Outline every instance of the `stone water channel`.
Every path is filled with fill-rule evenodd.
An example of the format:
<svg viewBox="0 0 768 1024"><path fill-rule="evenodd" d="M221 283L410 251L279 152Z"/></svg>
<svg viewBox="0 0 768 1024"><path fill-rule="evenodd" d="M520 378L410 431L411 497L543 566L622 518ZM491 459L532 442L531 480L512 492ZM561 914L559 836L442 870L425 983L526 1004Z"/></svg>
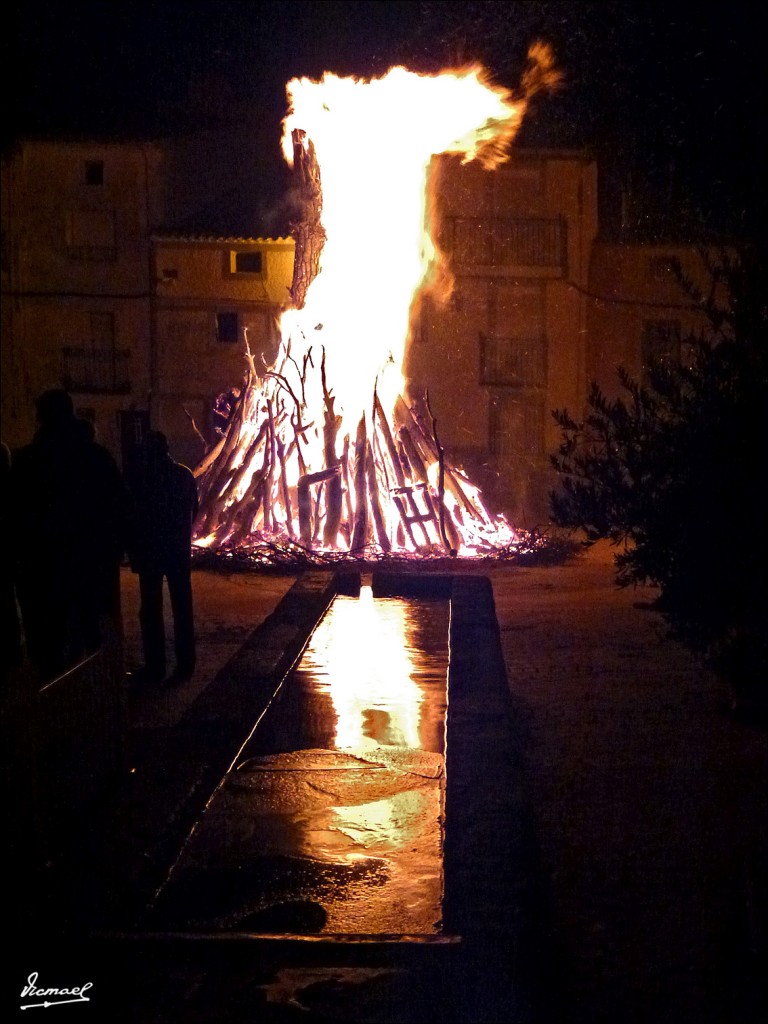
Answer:
<svg viewBox="0 0 768 1024"><path fill-rule="evenodd" d="M518 759L519 723L509 692L490 578L477 575L374 571L369 589L356 576L302 576L204 694L189 721L191 747L205 763L208 798L132 933L105 937L123 964L140 964L146 983L137 994L133 1020L286 1024L343 1021L365 1024L537 1024L548 955Z"/></svg>
<svg viewBox="0 0 768 1024"><path fill-rule="evenodd" d="M255 934L320 934L328 936L438 936L443 928L443 834L445 803L445 734L449 600L374 597L369 580L364 579L358 596L337 596L314 632L299 663L285 681L215 793L190 836L153 910L153 926L167 930L230 930Z"/></svg>

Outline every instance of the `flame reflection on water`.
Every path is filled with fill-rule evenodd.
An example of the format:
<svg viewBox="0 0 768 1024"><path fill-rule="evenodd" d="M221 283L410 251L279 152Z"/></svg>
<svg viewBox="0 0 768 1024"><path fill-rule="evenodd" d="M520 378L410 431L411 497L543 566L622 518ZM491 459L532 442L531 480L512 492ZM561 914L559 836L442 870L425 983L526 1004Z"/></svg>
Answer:
<svg viewBox="0 0 768 1024"><path fill-rule="evenodd" d="M438 708L434 706L436 694L429 692L435 684L444 687L447 656L436 659L436 651L422 651L415 635L419 625L414 603L398 599L374 599L371 586L362 586L359 599L338 597L317 629L301 664L301 670L313 676L317 690L330 696L336 717L335 749L363 751L382 746L402 747L439 752L443 749L443 700Z"/></svg>
<svg viewBox="0 0 768 1024"><path fill-rule="evenodd" d="M448 602L374 597L370 586L363 586L359 598L337 596L313 634L301 659L250 740L240 765L219 799L212 802L190 858L200 863L210 857L264 871L265 891L257 902L244 900L244 909L260 911L271 904L320 907L324 921L320 931L337 934L434 934L442 930L442 859L446 690L448 662Z"/></svg>
<svg viewBox="0 0 768 1024"><path fill-rule="evenodd" d="M440 930L442 890L442 841L448 614L446 602L412 601L395 598L374 598L371 586L362 586L359 598L338 596L313 635L298 670L302 689L311 690L335 720L335 729L325 732L330 747L359 759L359 769L350 769L343 799L332 799L312 820L311 835L306 834L306 854L351 863L374 856L385 866L386 884L346 888L341 898L324 897L329 930L365 930L376 933L402 930L425 933Z"/></svg>

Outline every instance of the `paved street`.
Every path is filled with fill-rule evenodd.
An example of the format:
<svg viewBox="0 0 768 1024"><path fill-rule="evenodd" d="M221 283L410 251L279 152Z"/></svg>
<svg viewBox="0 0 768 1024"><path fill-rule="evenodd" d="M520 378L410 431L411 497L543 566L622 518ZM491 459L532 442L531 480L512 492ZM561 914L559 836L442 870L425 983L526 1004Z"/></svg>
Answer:
<svg viewBox="0 0 768 1024"><path fill-rule="evenodd" d="M682 648L666 639L661 618L647 607L654 593L614 588L609 548L602 546L564 566L478 568L492 581L514 723L510 746L522 802L515 814L531 836L525 866L537 903L540 981L551 995L539 1017L510 1001L508 1021L636 1024L689 1021L739 1024L761 1019L765 1003L757 966L766 951L767 752L765 731L724 713L727 696L720 683ZM155 820L138 793L184 794L195 780L194 752L173 739L193 715L213 716L224 667L254 663L253 633L293 584L294 577L194 572L194 585L200 653L197 677L182 687L133 694L129 704L135 757L133 812L148 812L133 849L119 850L95 839L95 823L83 823L87 850L115 863L88 890L95 906L118 875L140 881L133 860L169 822ZM263 1003L266 982L240 952L224 955L221 942L190 948L169 976L153 952L112 939L100 947L112 953L102 984L143 990L142 1014L124 1019L167 1021L303 1019L291 996L307 984L306 951L283 947L282 997L272 974L271 1003ZM412 989L387 982L357 959L330 984L327 965L317 976L312 1020L406 1021ZM131 668L139 661L135 578L125 571L122 582L126 664ZM94 946L67 943L66 913L45 928L60 964L66 947L73 965L88 973ZM421 980L445 977L446 952L424 948L409 957ZM453 1020L494 1020L482 1006L463 1006ZM196 736L226 735L231 723L210 717ZM125 898L101 909L100 926L126 911ZM417 1002L421 1020L439 1019L423 992ZM259 1013L251 1018L244 1009L250 988L256 984ZM471 961L459 963L471 991ZM262 967L275 951L257 956ZM73 865L58 866L64 879ZM287 635L276 623L275 637Z"/></svg>

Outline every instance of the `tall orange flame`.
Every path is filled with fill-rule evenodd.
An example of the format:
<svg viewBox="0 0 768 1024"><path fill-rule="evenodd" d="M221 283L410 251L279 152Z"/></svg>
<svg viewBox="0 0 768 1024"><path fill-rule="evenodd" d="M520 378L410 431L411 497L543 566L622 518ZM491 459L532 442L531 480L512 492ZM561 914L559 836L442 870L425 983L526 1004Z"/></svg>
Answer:
<svg viewBox="0 0 768 1024"><path fill-rule="evenodd" d="M260 379L249 352L251 376L243 404L218 453L197 468L207 498L195 529L200 546L241 544L269 535L298 539L307 547L355 549L373 544L382 549L443 547L457 553L475 553L479 546L512 543L516 534L502 518L491 520L475 487L457 470L445 470L436 436L403 402L403 369L413 300L440 258L427 224L427 179L430 162L437 153L456 153L490 167L505 159L531 94L557 79L548 49L536 45L520 96L492 84L479 65L425 76L396 66L379 79L344 78L326 72L321 80L295 79L288 83L289 112L283 123L283 152L292 163L296 138L311 140L320 174L324 239L317 273L307 289L303 304L284 313L280 323L282 341L277 361Z"/></svg>

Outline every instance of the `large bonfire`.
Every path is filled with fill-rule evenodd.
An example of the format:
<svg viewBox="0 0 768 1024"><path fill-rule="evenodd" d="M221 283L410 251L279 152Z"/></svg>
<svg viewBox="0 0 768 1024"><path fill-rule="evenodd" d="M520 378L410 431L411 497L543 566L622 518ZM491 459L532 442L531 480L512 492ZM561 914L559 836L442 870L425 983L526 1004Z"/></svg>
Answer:
<svg viewBox="0 0 768 1024"><path fill-rule="evenodd" d="M433 156L452 152L491 168L505 159L531 94L556 80L547 48L536 43L519 95L490 84L480 67L423 76L398 67L371 81L325 74L321 80L295 79L287 85L289 112L283 123L283 152L293 168L302 201L302 218L293 228L296 250L290 308L281 316L279 353L272 367L258 367L245 339L245 379L222 437L195 470L201 498L194 534L196 548L243 554L256 561L291 559L378 558L400 554L471 556L514 551L527 541L502 516L491 516L466 474L446 458L428 400L405 401L403 371L412 305L420 290L445 274L428 219L428 168Z"/></svg>

